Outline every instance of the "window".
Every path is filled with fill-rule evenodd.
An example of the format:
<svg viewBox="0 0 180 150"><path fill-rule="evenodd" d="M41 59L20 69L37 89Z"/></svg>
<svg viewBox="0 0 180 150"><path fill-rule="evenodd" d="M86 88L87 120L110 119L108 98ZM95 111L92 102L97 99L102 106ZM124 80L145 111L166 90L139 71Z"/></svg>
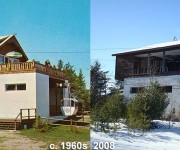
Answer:
<svg viewBox="0 0 180 150"><path fill-rule="evenodd" d="M2 55L0 55L0 64L4 64L4 56Z"/></svg>
<svg viewBox="0 0 180 150"><path fill-rule="evenodd" d="M140 92L145 88L143 87L132 87L130 90L131 95L132 94Z"/></svg>
<svg viewBox="0 0 180 150"><path fill-rule="evenodd" d="M11 91L16 90L16 86L14 85L13 85L9 84L11 85L6 85L6 91Z"/></svg>
<svg viewBox="0 0 180 150"><path fill-rule="evenodd" d="M15 63L19 62L19 60L15 58L9 58L9 63Z"/></svg>
<svg viewBox="0 0 180 150"><path fill-rule="evenodd" d="M133 94L143 91L144 87L131 87L130 89L130 93ZM172 93L172 86L161 86L162 90L166 93Z"/></svg>
<svg viewBox="0 0 180 150"><path fill-rule="evenodd" d="M7 57L5 57L5 63L8 63L9 62L9 58Z"/></svg>
<svg viewBox="0 0 180 150"><path fill-rule="evenodd" d="M6 91L13 91L26 90L26 84L6 84L5 89L6 87Z"/></svg>
<svg viewBox="0 0 180 150"><path fill-rule="evenodd" d="M172 86L164 86L163 89L165 93L172 93Z"/></svg>
<svg viewBox="0 0 180 150"><path fill-rule="evenodd" d="M14 63L18 63L20 61L18 59L14 59Z"/></svg>
<svg viewBox="0 0 180 150"><path fill-rule="evenodd" d="M18 84L17 86L17 90L26 90L26 84Z"/></svg>

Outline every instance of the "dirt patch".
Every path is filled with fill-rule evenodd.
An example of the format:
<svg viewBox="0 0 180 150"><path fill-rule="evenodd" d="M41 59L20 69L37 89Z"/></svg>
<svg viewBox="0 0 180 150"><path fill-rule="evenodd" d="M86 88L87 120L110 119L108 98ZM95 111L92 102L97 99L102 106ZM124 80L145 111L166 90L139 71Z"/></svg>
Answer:
<svg viewBox="0 0 180 150"><path fill-rule="evenodd" d="M19 134L19 131L10 131L0 130L0 149L3 150L41 150L48 149L48 147L47 143L34 141L26 137Z"/></svg>

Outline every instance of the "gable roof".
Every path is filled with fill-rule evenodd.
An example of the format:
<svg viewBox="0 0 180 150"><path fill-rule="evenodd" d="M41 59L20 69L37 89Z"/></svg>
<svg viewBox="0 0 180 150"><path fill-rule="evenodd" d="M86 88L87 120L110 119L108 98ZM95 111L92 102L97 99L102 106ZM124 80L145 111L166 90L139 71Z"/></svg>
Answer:
<svg viewBox="0 0 180 150"><path fill-rule="evenodd" d="M0 45L1 45L9 38L11 37L9 36L0 36Z"/></svg>
<svg viewBox="0 0 180 150"><path fill-rule="evenodd" d="M115 54L112 54L112 56L122 55L126 54L130 54L144 52L152 51L156 51L165 49L176 48L178 47L180 50L180 40L176 41L175 41L163 43L155 44L147 46L141 48L133 49L127 51L123 51Z"/></svg>
<svg viewBox="0 0 180 150"><path fill-rule="evenodd" d="M28 58L25 53L20 44L15 36L16 35L8 35L6 36L0 36L0 50L1 52L1 47L2 47L9 42L10 43L14 43L15 44L17 48L17 52L20 52L22 55L22 59L23 61L27 61L28 59Z"/></svg>

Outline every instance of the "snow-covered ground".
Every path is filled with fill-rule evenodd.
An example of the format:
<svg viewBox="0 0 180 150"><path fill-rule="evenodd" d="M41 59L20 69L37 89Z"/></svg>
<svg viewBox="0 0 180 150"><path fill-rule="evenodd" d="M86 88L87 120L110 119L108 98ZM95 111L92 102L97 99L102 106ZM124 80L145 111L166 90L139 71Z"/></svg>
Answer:
<svg viewBox="0 0 180 150"><path fill-rule="evenodd" d="M116 132L110 131L109 133L97 132L93 131L93 127L92 125L91 134L91 150L93 150L94 146L94 142L104 142L102 143L109 142L114 142L115 146L114 150L180 150L180 122L174 122L173 127L172 125L170 129L168 129L168 122L164 121L161 121L157 120L156 122L158 123L160 128L156 129L146 132L143 136L141 132L136 132L133 136L128 134L128 130L125 125L121 124L120 125L121 129L117 130Z"/></svg>

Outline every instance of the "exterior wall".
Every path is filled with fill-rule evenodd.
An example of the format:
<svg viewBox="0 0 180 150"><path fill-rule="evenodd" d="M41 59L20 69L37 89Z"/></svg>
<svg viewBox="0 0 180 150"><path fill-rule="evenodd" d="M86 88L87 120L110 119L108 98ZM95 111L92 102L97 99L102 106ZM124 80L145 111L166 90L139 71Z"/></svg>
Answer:
<svg viewBox="0 0 180 150"><path fill-rule="evenodd" d="M19 74L1 74L0 77L0 118L16 118L20 111L20 109L25 108L36 108L36 73L23 73ZM26 90L18 91L6 91L5 85L8 84L17 84L19 83L26 83Z"/></svg>
<svg viewBox="0 0 180 150"><path fill-rule="evenodd" d="M44 117L48 117L49 115L49 76L47 75L42 74L38 73L36 73L36 106L37 114Z"/></svg>
<svg viewBox="0 0 180 150"><path fill-rule="evenodd" d="M124 80L125 77L129 76L133 73L133 69L134 65L132 61L134 61L135 57L134 59L134 56L126 56L122 57L120 56L116 56L116 65L115 72L116 70L115 77L117 80Z"/></svg>
<svg viewBox="0 0 180 150"><path fill-rule="evenodd" d="M7 118L5 119L11 118L15 119L19 113L20 109L35 108L38 115L45 117L49 117L50 115L50 105L54 106L56 103L56 99L55 88L50 88L49 85L49 76L47 75L42 74L38 73L19 73L15 74L0 74L0 119L3 118ZM22 90L16 91L18 90L10 91L6 91L6 84L26 84L26 90ZM62 98L62 94L60 90L58 90L57 99L58 97L58 105L60 106L60 101ZM23 115L27 117L27 111L23 111ZM34 115L34 111L30 111L31 115ZM59 115L61 115L60 107L59 108Z"/></svg>
<svg viewBox="0 0 180 150"><path fill-rule="evenodd" d="M166 111L166 113L168 113L170 109L171 106L175 107L176 111L176 115L180 116L180 97L179 99L180 93L180 75L175 75L171 76L164 76L154 77L152 78L148 77L130 78L125 78L124 83L124 90L123 95L124 93L125 98L129 99L133 97L136 94L131 94L130 91L131 87L143 87L148 86L151 80L157 80L161 86L172 86L172 93L168 93L168 98L170 99L170 103Z"/></svg>

